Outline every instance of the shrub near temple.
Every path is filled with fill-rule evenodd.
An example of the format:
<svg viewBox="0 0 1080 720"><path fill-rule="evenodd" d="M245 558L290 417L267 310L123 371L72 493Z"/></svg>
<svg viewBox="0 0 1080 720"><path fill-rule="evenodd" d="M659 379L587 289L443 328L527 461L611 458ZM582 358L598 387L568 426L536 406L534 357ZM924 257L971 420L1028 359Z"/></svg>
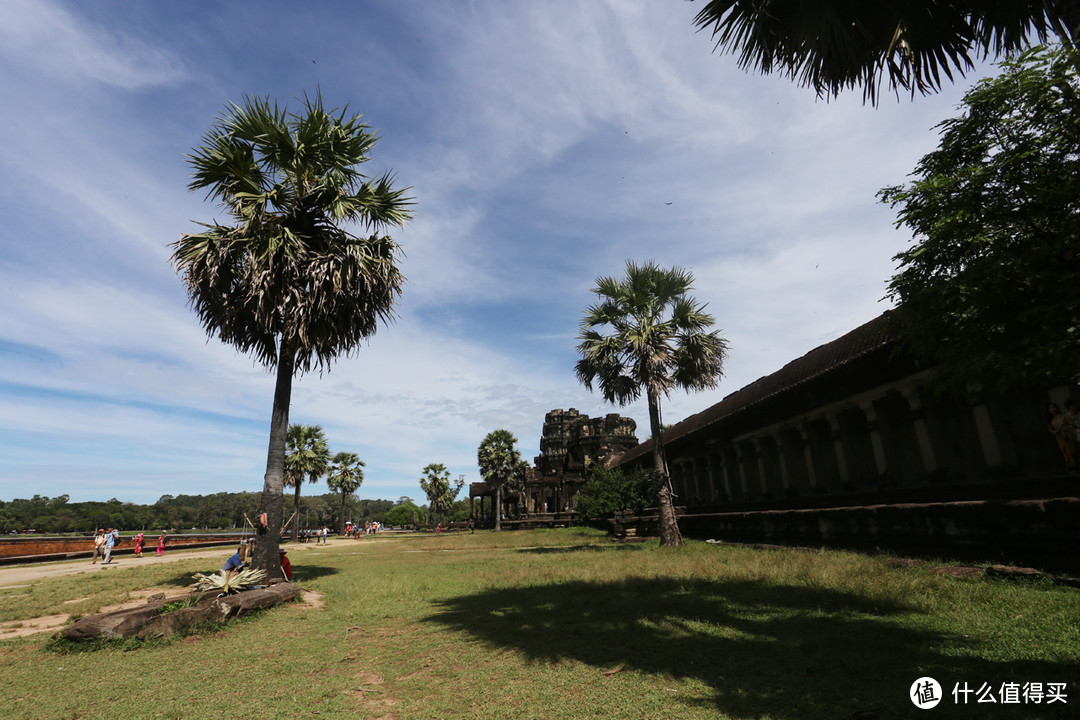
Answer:
<svg viewBox="0 0 1080 720"><path fill-rule="evenodd" d="M599 520L612 517L615 513L628 510L638 514L656 502L656 495L647 473L639 468L627 476L618 468L609 469L595 466L589 470L588 478L581 490L576 505L579 513L584 520Z"/></svg>

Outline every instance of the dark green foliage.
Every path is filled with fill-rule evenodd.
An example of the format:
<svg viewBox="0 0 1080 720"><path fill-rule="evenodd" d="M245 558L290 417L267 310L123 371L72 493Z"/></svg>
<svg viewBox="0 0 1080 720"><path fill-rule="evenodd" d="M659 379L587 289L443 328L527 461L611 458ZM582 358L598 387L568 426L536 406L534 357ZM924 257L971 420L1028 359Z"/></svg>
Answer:
<svg viewBox="0 0 1080 720"><path fill-rule="evenodd" d="M940 123L941 139L937 149L920 160L910 184L882 189L881 200L899 209L897 223L913 230L916 244L896 257L901 267L889 284L889 296L900 303L909 342L917 353L940 364L946 383L962 388L971 383L1006 386L1077 377L1080 348L1080 214L1080 54L1062 47L1041 47L1001 64L1002 75L984 80L964 97L961 115Z"/></svg>
<svg viewBox="0 0 1080 720"><path fill-rule="evenodd" d="M612 517L617 511L630 510L637 514L657 503L657 496L647 472L640 468L626 476L619 468L608 469L594 465L589 472L588 478L581 490L576 505L577 509L582 518L588 520L598 520Z"/></svg>
<svg viewBox="0 0 1080 720"><path fill-rule="evenodd" d="M387 525L401 527L413 525L415 518L415 524L422 526L427 524L427 514L426 510L416 505L410 500L406 502L397 504L384 513L384 520Z"/></svg>
<svg viewBox="0 0 1080 720"><path fill-rule="evenodd" d="M453 503L448 513L448 518L449 522L466 522L469 518L470 509L468 500L458 500Z"/></svg>
<svg viewBox="0 0 1080 720"><path fill-rule="evenodd" d="M125 532L141 530L157 532L162 529L179 530L240 530L245 527L244 514L254 520L260 493L222 493L204 496L186 495L165 495L152 505L124 503L118 501L69 503L65 495L52 499L38 495L30 499L15 499L8 502L0 501L0 532L5 534L32 528L40 533L91 532L96 527L116 527ZM341 495L325 494L301 497L299 519L302 527L333 526L341 506ZM344 504L347 520L381 520L394 503L388 500L357 499L350 495ZM54 523L53 518L63 518L64 524ZM56 510L62 497L62 511Z"/></svg>
<svg viewBox="0 0 1080 720"><path fill-rule="evenodd" d="M1005 55L1025 48L1033 36L1044 42L1053 34L1064 37L1079 30L1080 14L1075 0L920 0L901 2L870 2L862 0L711 0L697 13L695 25L711 32L717 49L738 55L739 67L779 73L815 90L820 96L837 95L841 90L862 87L865 99L876 101L882 75L886 75L888 87L926 94L940 89L943 77L949 81L973 68L973 59Z"/></svg>

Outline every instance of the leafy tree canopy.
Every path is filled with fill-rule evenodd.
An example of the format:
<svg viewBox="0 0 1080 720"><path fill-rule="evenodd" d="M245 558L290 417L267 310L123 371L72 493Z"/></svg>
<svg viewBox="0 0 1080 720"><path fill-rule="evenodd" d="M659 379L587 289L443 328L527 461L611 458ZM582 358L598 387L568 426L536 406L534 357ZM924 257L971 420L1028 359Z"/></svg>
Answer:
<svg viewBox="0 0 1080 720"><path fill-rule="evenodd" d="M617 512L629 510L639 514L647 507L655 505L657 497L653 483L647 472L640 468L627 475L617 468L609 469L595 465L590 468L588 477L579 494L576 506L582 518L588 520L598 520L612 517Z"/></svg>
<svg viewBox="0 0 1080 720"><path fill-rule="evenodd" d="M889 284L889 296L899 302L908 340L917 353L940 364L945 381L963 387L966 382L991 383L1000 386L1076 377L1080 335L1080 159L1080 54L1065 47L1038 47L1002 63L1002 75L982 81L964 97L960 115L940 123L940 146L919 161L910 184L882 189L880 199L898 209L898 226L910 227L915 237L913 246L896 257L901 266Z"/></svg>
<svg viewBox="0 0 1080 720"><path fill-rule="evenodd" d="M973 67L973 58L1013 53L1026 47L1031 36L1044 43L1051 33L1068 38L1080 28L1080 5L1074 0L906 0L882 2L869 0L710 0L695 17L695 25L711 32L718 49L738 55L739 67L759 69L764 74L779 72L822 95L836 95L844 89L863 87L864 98L876 103L881 75L887 75L888 87L926 94L940 89L943 76L951 81L955 73L961 75Z"/></svg>

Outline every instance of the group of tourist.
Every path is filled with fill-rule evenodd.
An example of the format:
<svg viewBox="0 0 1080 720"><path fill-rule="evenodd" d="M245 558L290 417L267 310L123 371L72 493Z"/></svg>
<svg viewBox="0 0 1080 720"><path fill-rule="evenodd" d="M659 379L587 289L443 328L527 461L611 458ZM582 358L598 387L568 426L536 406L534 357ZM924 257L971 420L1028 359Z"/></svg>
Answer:
<svg viewBox="0 0 1080 720"><path fill-rule="evenodd" d="M121 541L119 530L111 527L107 529L98 529L94 538L94 552L91 564L96 564L100 557L103 565L112 564L112 554L114 549ZM139 532L134 538L134 557L142 557L145 540L144 532ZM158 539L157 556L163 556L166 542L166 532L162 531Z"/></svg>
<svg viewBox="0 0 1080 720"><path fill-rule="evenodd" d="M354 538L358 538L361 534L368 535L376 534L378 532L383 528L382 524L376 521L372 521L366 522L363 525L357 524L348 529L352 531L346 534L351 534Z"/></svg>
<svg viewBox="0 0 1080 720"><path fill-rule="evenodd" d="M1080 455L1080 408L1075 400L1069 399L1065 405L1066 411L1062 411L1056 403L1050 403L1048 409L1048 428L1050 433L1054 435L1065 460L1066 465L1071 472L1076 470L1078 453Z"/></svg>
<svg viewBox="0 0 1080 720"><path fill-rule="evenodd" d="M306 528L300 530L299 535L300 542L307 542L313 538L317 545L319 543L326 544L330 532L328 527L324 526L316 529Z"/></svg>

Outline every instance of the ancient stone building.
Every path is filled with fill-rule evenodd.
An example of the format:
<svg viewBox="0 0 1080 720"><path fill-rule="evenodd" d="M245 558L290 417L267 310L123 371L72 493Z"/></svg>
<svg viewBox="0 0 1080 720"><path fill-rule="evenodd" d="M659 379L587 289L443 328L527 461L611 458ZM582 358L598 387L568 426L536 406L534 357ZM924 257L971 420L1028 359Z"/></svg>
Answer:
<svg viewBox="0 0 1080 720"><path fill-rule="evenodd" d="M1046 408L1049 401L1063 407L1071 389L1061 384L1003 393L973 386L944 394L935 390L933 368L922 366L900 346L896 313L891 311L795 360L670 428L663 437L683 531L710 537L756 541L898 547L920 542L931 552L959 554L978 545L1002 553L1038 541L1047 549L1076 545L1080 516L1079 483L1065 472L1064 460L1047 428ZM650 464L651 439L621 456L617 464L627 470Z"/></svg>
<svg viewBox="0 0 1080 720"><path fill-rule="evenodd" d="M575 512L575 500L584 482L587 470L593 463L609 468L624 452L638 445L635 420L612 413L602 418L591 418L571 408L567 411L557 409L546 414L540 445L540 455L534 459L534 465L522 491L523 515Z"/></svg>
<svg viewBox="0 0 1080 720"><path fill-rule="evenodd" d="M628 450L638 445L635 420L611 413L602 418L591 418L571 408L552 410L546 414L540 444L540 454L534 460L534 466L528 470L524 485L503 488L504 517L532 524L568 523L574 520L576 498L585 481L588 468L596 463L608 468ZM485 482L470 484L470 499L475 517L489 516L494 496Z"/></svg>

